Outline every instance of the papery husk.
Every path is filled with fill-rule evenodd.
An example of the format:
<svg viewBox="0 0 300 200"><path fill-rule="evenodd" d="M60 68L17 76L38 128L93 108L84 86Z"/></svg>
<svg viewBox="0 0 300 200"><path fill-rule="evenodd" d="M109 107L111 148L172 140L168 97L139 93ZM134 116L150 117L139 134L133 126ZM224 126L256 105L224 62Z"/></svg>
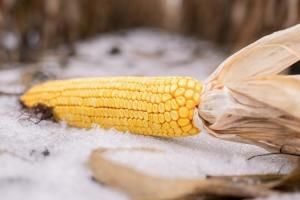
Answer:
<svg viewBox="0 0 300 200"><path fill-rule="evenodd" d="M279 151L284 153L300 155L300 80L299 76L286 76L278 74L300 59L300 24L296 26L271 34L244 48L230 57L222 63L212 75L205 82L205 86L201 98L201 103L198 109L203 125L207 132L219 138L235 141L258 145L263 147L271 151Z"/></svg>
<svg viewBox="0 0 300 200"><path fill-rule="evenodd" d="M155 153L163 153L163 151L157 149L141 148L98 148L92 151L88 163L88 165L92 172L94 180L123 192L133 199L140 200L185 199L206 199L238 199L262 197L266 197L272 195L282 194L286 192L296 191L300 191L300 166L297 167L288 174L262 174L240 175L214 176L208 176L205 178L193 178L195 179L179 178L173 179L146 174L131 167L126 166L111 160L105 156L107 153L111 153L125 151L145 151Z"/></svg>
<svg viewBox="0 0 300 200"><path fill-rule="evenodd" d="M279 184L284 175L273 174L265 175L224 176L203 178L199 179L173 179L160 177L149 175L118 163L112 161L106 158L104 154L110 152L123 151L126 149L113 149L99 148L92 151L88 164L93 174L93 178L97 181L121 191L136 200L148 200L195 199L199 199L196 197L208 197L216 199L224 199L231 198L238 199L260 197L279 194L279 191L272 190L270 186L277 185ZM137 149L128 149L130 151Z"/></svg>

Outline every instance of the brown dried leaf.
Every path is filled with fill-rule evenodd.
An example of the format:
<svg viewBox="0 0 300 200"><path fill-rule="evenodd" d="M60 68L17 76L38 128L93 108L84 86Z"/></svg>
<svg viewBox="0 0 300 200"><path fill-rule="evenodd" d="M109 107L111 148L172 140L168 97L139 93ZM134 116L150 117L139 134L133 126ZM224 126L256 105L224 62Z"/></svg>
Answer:
<svg viewBox="0 0 300 200"><path fill-rule="evenodd" d="M207 179L194 180L182 179L168 179L147 175L125 166L113 162L105 158L103 154L109 150L107 149L99 148L92 152L89 162L89 166L93 173L94 178L98 181L124 192L134 199L142 200L175 199L185 199L199 196L226 197L245 198L265 196L277 193L268 189L263 184L270 181L278 180L282 177L281 175L245 176L219 177L211 177Z"/></svg>

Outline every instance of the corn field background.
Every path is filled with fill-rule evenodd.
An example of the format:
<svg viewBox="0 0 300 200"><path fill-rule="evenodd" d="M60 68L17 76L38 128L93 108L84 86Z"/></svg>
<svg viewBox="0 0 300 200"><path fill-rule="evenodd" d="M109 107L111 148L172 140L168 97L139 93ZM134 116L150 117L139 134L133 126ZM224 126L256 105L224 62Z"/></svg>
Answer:
<svg viewBox="0 0 300 200"><path fill-rule="evenodd" d="M52 79L61 79L79 77L126 76L190 76L203 81L226 57L260 37L300 22L300 1L294 0L136 0L0 0L0 199L4 200L31 199L29 200L66 199L80 200L85 199L131 199L127 194L107 185L96 182L88 165L89 156L95 148L107 148L120 149L133 148L152 151L117 152L107 156L110 160L136 170L141 173L174 180L182 178L191 180L217 176L271 174L275 176L288 173L300 164L298 158L287 155L275 155L252 157L269 153L263 149L255 146L230 142L217 139L204 132L196 136L172 139L156 138L118 132L114 129L106 130L96 127L89 130L67 127L64 122L60 123L44 120L40 121L37 117L25 111L19 103L18 95L34 84ZM281 200L300 199L299 187L284 194L273 194L268 197L257 195L254 191L252 198L259 200ZM298 63L288 73L299 73ZM234 179L239 186L244 183ZM137 191L143 192L142 187L137 187ZM213 196L217 199L223 199L223 196Z"/></svg>
<svg viewBox="0 0 300 200"><path fill-rule="evenodd" d="M64 44L72 54L74 43L78 40L86 39L102 33L142 27L149 27L206 39L226 47L231 51L236 50L262 36L298 23L300 19L299 14L300 5L298 0L268 0L264 1L256 0L213 0L209 1L203 0L154 0L150 1L144 0L100 0L96 1L90 0L56 0L50 1L28 0L1 0L0 5L0 31L1 41L0 62L15 61L21 62L37 60L40 52L57 47Z"/></svg>

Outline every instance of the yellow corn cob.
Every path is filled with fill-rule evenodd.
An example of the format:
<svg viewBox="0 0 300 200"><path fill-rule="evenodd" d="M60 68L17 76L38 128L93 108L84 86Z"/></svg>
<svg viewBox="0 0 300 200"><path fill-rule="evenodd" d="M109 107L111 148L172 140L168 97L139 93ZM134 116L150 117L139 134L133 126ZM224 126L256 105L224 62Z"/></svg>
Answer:
<svg viewBox="0 0 300 200"><path fill-rule="evenodd" d="M77 79L47 82L33 87L21 97L21 101L26 107L31 108L41 105L51 108L55 119L58 120L65 120L68 125L85 128L91 128L95 123L103 128L114 128L120 131L129 131L135 133L147 135L170 137L192 135L199 132L198 128L193 124L194 109L198 106L202 87L199 81L188 77L111 77L107 78L83 78Z"/></svg>

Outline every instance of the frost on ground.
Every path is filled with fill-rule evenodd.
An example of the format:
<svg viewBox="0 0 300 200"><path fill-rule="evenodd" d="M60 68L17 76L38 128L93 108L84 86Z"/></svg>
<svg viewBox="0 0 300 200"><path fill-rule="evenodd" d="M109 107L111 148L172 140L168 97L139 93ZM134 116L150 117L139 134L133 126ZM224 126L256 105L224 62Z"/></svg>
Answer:
<svg viewBox="0 0 300 200"><path fill-rule="evenodd" d="M144 147L162 150L158 152L122 152L110 154L111 159L133 167L146 173L166 177L200 178L209 175L230 175L264 173L286 173L294 167L296 162L291 157L274 155L247 160L250 156L267 153L263 149L250 145L234 143L216 139L204 132L197 136L183 138L165 139L122 133L112 130L104 130L96 127L90 130L86 130L67 127L63 123L59 124L48 121L43 121L35 124L35 119L22 112L16 97L0 96L0 194L1 200L26 199L38 200L57 199L128 199L125 195L110 188L93 181L86 163L92 149L99 147ZM225 57L223 53L207 42L184 39L178 36L149 30L137 30L120 34L105 35L80 43L76 47L77 53L64 67L60 67L55 56L46 57L41 65L42 70L59 78L90 76L141 75L187 75L204 80ZM0 91L22 91L21 77L25 67L0 71ZM300 194L294 194L267 198L269 199L300 199Z"/></svg>

